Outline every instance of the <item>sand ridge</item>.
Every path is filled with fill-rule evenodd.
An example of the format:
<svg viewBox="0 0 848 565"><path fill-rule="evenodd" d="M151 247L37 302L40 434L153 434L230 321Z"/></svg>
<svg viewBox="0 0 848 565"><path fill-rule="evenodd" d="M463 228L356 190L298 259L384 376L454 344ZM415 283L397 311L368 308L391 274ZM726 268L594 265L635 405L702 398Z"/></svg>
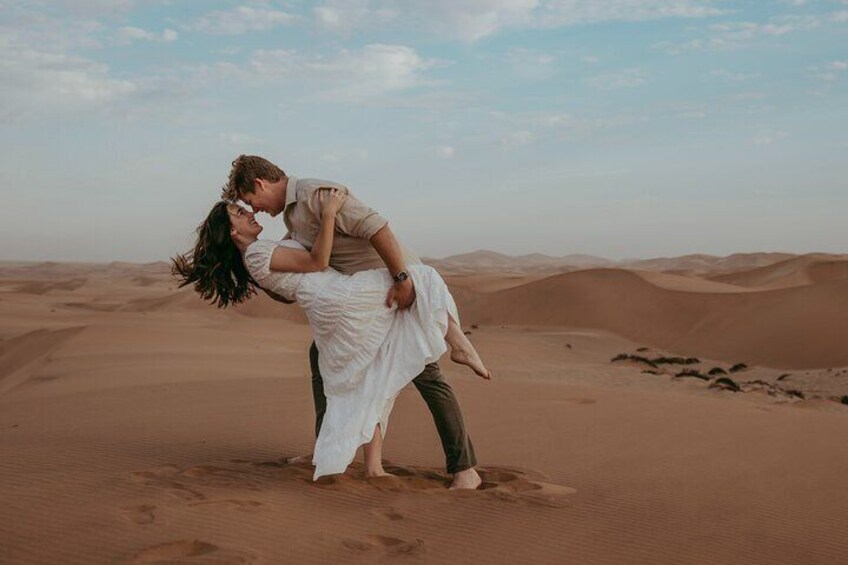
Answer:
<svg viewBox="0 0 848 565"><path fill-rule="evenodd" d="M773 264L753 269L737 271L729 273L711 276L710 280L727 283L738 286L765 289L781 288L848 279L848 260L839 256L827 254L809 254L799 257L795 257Z"/></svg>
<svg viewBox="0 0 848 565"><path fill-rule="evenodd" d="M553 276L517 287L493 293L483 294L463 293L458 301L466 323L484 325L502 324L582 327L603 329L629 338L689 355L703 355L726 360L746 359L751 363L787 368L820 368L848 365L848 353L840 336L848 334L848 280L838 280L797 287L757 292L689 292L660 287L633 272L617 269L593 269ZM816 334L817 340L807 339Z"/></svg>
<svg viewBox="0 0 848 565"><path fill-rule="evenodd" d="M172 283L160 265L15 265L13 276L0 280L0 449L4 504L0 506L0 562L17 564L164 563L519 563L826 563L841 564L848 549L845 433L848 429L848 407L836 399L848 393L848 366L821 362L838 360L839 313L846 311L844 280L821 274L802 285L776 289L737 286L687 274L608 268L555 273L471 274L449 277L467 331L496 377L485 383L445 359L441 369L456 391L480 461L483 488L474 492L448 492L443 456L429 413L412 386L402 392L396 403L386 441L386 467L396 477L365 481L358 461L343 475L312 483L309 465L284 463L289 456L308 453L313 441L313 412L307 351L312 337L297 306L281 306L262 294L237 309L217 310ZM659 371L634 360L612 361L622 353L650 358L697 357L697 363L659 363ZM704 375L720 367L741 389L711 387L724 374L714 373L709 380L677 375L687 369ZM756 359L786 360L786 365L766 366ZM798 388L805 398L782 393Z"/></svg>

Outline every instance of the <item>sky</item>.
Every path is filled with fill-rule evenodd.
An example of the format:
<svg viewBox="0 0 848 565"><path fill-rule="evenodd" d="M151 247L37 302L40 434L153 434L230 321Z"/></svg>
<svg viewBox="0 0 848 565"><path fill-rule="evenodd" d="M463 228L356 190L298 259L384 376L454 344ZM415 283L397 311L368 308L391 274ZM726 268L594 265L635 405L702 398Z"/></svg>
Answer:
<svg viewBox="0 0 848 565"><path fill-rule="evenodd" d="M247 2L156 0L0 0L0 190L2 194L0 260L109 261L158 261L190 248L194 231L218 197L233 159L241 153L263 155L294 176L340 181L385 217L402 241L422 256L441 257L485 248L513 255L537 252L557 256L583 252L612 259L764 251L848 253L848 0L431 0L267 1ZM282 219L259 214L269 238L285 234Z"/></svg>

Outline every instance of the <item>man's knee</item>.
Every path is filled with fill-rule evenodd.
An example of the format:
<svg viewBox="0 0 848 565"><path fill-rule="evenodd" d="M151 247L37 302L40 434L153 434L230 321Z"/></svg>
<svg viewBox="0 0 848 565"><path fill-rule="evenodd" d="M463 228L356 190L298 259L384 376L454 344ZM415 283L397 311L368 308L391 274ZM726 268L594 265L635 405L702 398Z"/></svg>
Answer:
<svg viewBox="0 0 848 565"><path fill-rule="evenodd" d="M422 384L425 385L432 383L445 382L444 378L437 363L431 363L426 365L424 369L413 381L416 385Z"/></svg>
<svg viewBox="0 0 848 565"><path fill-rule="evenodd" d="M435 405L444 406L455 405L457 401L450 384L446 381L437 364L434 363L426 366L424 371L413 380L413 383L428 405L435 406Z"/></svg>

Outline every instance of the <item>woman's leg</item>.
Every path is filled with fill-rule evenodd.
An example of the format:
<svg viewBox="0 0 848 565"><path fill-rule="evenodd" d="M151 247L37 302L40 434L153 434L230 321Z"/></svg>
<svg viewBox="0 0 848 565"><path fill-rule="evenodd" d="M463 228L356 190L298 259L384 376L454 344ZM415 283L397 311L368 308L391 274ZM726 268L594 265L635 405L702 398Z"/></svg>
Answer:
<svg viewBox="0 0 848 565"><path fill-rule="evenodd" d="M371 441L363 446L365 466L365 473L366 477L376 477L390 475L383 470L382 461L382 447L383 439L380 424L377 424Z"/></svg>
<svg viewBox="0 0 848 565"><path fill-rule="evenodd" d="M478 353L455 320L449 315L448 329L445 340L451 348L451 360L457 363L466 365L473 369L478 375L485 379L491 379L491 374L484 365Z"/></svg>

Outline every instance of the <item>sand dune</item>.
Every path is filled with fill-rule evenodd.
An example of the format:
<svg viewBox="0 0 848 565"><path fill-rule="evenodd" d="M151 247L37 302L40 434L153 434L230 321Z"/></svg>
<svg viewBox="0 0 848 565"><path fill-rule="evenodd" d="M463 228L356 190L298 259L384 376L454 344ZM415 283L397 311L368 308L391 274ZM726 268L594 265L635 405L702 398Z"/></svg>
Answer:
<svg viewBox="0 0 848 565"><path fill-rule="evenodd" d="M263 294L238 307L219 310L170 282L161 265L1 265L16 271L0 281L0 479L0 564L33 565L112 563L531 563L609 565L624 563L842 564L848 549L848 490L843 489L848 463L843 437L848 433L848 371L840 337L847 332L848 286L838 259L805 265L807 284L772 290L649 270L593 269L565 273L484 271L448 278L465 327L496 378L486 383L444 358L441 368L458 395L479 458L484 487L474 492L450 492L438 436L429 413L412 385L397 398L386 440L386 467L396 477L365 481L358 461L343 475L312 483L309 465L285 463L288 456L305 454L312 448L314 417L307 351L312 337L298 306L281 306ZM676 367L645 374L645 363L610 361L621 353L698 356L701 371L742 361L750 366L731 375L742 391L712 389L713 382L675 376Z"/></svg>
<svg viewBox="0 0 848 565"><path fill-rule="evenodd" d="M439 269L446 276L465 276L505 274L525 274L530 275L562 273L591 268L614 267L645 271L665 272L687 276L706 276L753 269L770 265L796 257L788 253L738 253L723 257L703 254L694 254L675 257L644 259L631 259L616 261L590 255L574 254L561 257L556 257L540 254L532 254L520 256L512 256L490 251L476 251L470 253L452 256L441 259L426 258L425 262ZM845 256L833 256L845 259Z"/></svg>
<svg viewBox="0 0 848 565"><path fill-rule="evenodd" d="M85 326L56 330L40 329L0 342L0 394L12 389L26 378L16 378L15 373L21 369L44 358L59 345L75 336L85 329Z"/></svg>
<svg viewBox="0 0 848 565"><path fill-rule="evenodd" d="M13 456L0 459L5 504L0 505L1 554L7 563L287 563L477 562L510 565L514 563L687 563L838 564L845 555L848 499L841 486L848 459L841 445L848 416L724 398L570 384L568 364L560 365L561 382L511 381L507 374L492 384L452 377L477 447L486 489L467 493L448 492L438 444L429 416L414 391L405 391L396 405L386 445L387 466L398 478L365 482L357 464L344 476L316 484L309 481L310 468L284 463L284 458L310 448L311 402L307 375L296 369L281 375L272 367L264 368L234 353L217 361L222 368L252 367L226 380L184 381L177 365L169 370L170 381L150 383L135 375L111 388L50 395L50 383L0 398L0 445ZM546 359L521 359L531 372L545 365ZM484 352L494 348L483 331L476 333ZM191 344L196 326L188 325L182 339ZM199 357L182 360L185 368L200 361Z"/></svg>
<svg viewBox="0 0 848 565"><path fill-rule="evenodd" d="M75 290L85 284L88 279L82 278L73 278L71 279L62 279L54 281L48 280L36 280L30 281L26 280L20 281L14 281L13 290L18 293L42 295L48 292L57 290L70 291Z"/></svg>
<svg viewBox="0 0 848 565"><path fill-rule="evenodd" d="M191 289L186 288L167 294L129 300L118 308L122 311L133 312L152 312L165 311L177 309L184 310L201 309L205 310L209 308L209 304L205 302Z"/></svg>
<svg viewBox="0 0 848 565"><path fill-rule="evenodd" d="M197 296L191 288L185 288L178 291L160 296L132 300L117 309L128 312L153 312L177 310L198 310L207 311L214 307ZM259 293L245 303L229 307L222 312L233 314L238 314L252 318L280 319L303 324L307 323L306 317L302 310L296 305L280 304L264 294Z"/></svg>
<svg viewBox="0 0 848 565"><path fill-rule="evenodd" d="M47 280L64 279L84 276L91 277L129 277L134 275L153 276L170 274L170 265L163 261L148 263L129 263L125 262L93 263L51 262L0 262L0 279L40 279Z"/></svg>
<svg viewBox="0 0 848 565"><path fill-rule="evenodd" d="M664 271L687 275L701 275L709 273L738 270L745 270L763 266L790 259L796 255L785 253L737 253L724 257L701 254L695 254L676 257L633 260L622 261L619 265L626 268L654 271Z"/></svg>
<svg viewBox="0 0 848 565"><path fill-rule="evenodd" d="M450 288L455 292L459 289L468 289L477 292L494 292L516 287L549 277L551 274L538 274L534 275L522 274L507 275L501 274L493 274L485 275L476 274L472 275L443 275Z"/></svg>
<svg viewBox="0 0 848 565"><path fill-rule="evenodd" d="M518 256L513 256L486 250L481 250L474 252L446 257L442 259L424 258L424 262L435 267L445 275L468 275L475 276L483 274L506 274L510 273L531 274L559 272L566 272L578 269L612 265L614 262L604 258L582 254L574 254L561 257L555 257L537 253Z"/></svg>
<svg viewBox="0 0 848 565"><path fill-rule="evenodd" d="M658 287L633 272L614 269L598 269L553 276L533 283L491 294L464 294L460 303L465 323L500 325L507 324L584 327L604 329L631 339L690 355L701 355L729 361L742 361L784 368L819 368L848 365L848 348L844 348L844 335L848 335L848 281L832 281L811 286L759 292L728 293L684 292Z"/></svg>
<svg viewBox="0 0 848 565"><path fill-rule="evenodd" d="M693 276L689 276L668 272L634 270L628 269L628 271L633 273L651 284L664 289L673 290L682 292L701 293L736 293L745 292L747 289L735 285Z"/></svg>
<svg viewBox="0 0 848 565"><path fill-rule="evenodd" d="M837 255L823 254L808 254L765 266L748 270L741 270L730 273L710 276L709 280L745 287L765 288L770 289L804 285L831 281L848 279L848 260Z"/></svg>

